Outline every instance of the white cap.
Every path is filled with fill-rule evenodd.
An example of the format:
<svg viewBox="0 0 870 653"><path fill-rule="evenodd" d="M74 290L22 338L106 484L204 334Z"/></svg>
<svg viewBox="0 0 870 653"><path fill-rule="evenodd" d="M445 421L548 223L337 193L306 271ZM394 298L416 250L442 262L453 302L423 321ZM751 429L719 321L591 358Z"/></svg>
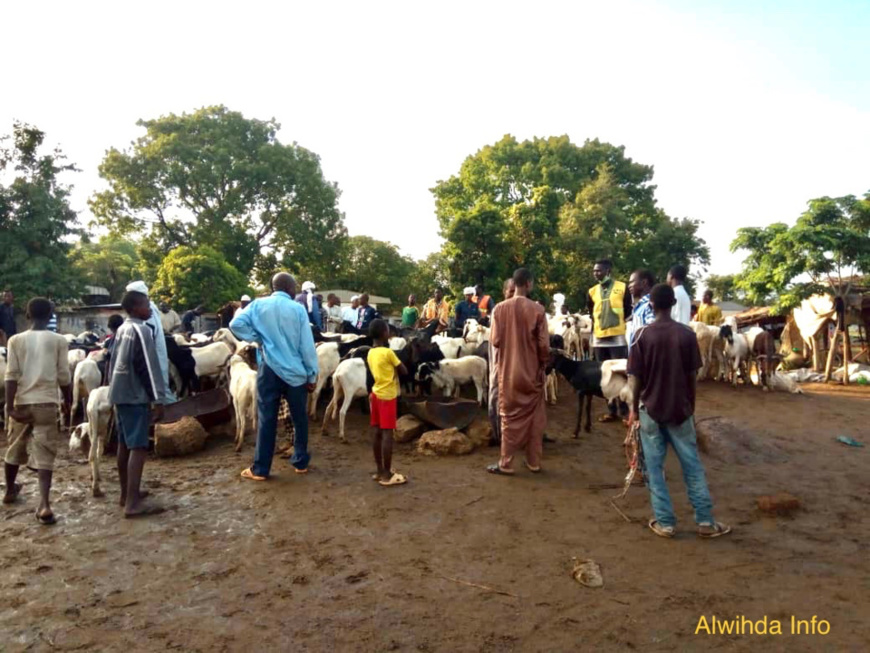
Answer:
<svg viewBox="0 0 870 653"><path fill-rule="evenodd" d="M466 287L463 292L464 295L474 295L475 291L474 287Z"/></svg>
<svg viewBox="0 0 870 653"><path fill-rule="evenodd" d="M351 302L360 300L358 295L355 295L351 297Z"/></svg>
<svg viewBox="0 0 870 653"><path fill-rule="evenodd" d="M556 293L553 297L554 301L557 303L564 303L565 299L565 295L561 293Z"/></svg>
<svg viewBox="0 0 870 653"><path fill-rule="evenodd" d="M315 290L316 288L315 284L311 281L305 281L302 285L302 290L304 291L311 290Z"/></svg>
<svg viewBox="0 0 870 653"><path fill-rule="evenodd" d="M137 280L129 283L126 287L126 292L136 292L144 294L147 296L149 293L148 288L145 283L141 280Z"/></svg>
<svg viewBox="0 0 870 653"><path fill-rule="evenodd" d="M249 302L251 301L251 297L248 295L246 294L241 297L241 301L245 301Z"/></svg>

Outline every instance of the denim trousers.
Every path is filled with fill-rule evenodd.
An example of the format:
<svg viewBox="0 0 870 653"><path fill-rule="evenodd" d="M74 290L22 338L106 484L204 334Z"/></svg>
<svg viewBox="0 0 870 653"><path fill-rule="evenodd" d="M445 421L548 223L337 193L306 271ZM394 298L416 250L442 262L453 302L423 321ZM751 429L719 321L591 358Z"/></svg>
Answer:
<svg viewBox="0 0 870 653"><path fill-rule="evenodd" d="M713 524L712 502L706 480L704 468L699 458L693 416L678 425L658 423L649 416L645 409L641 408L640 415L641 437L648 484L654 517L661 526L676 526L676 519L664 474L664 466L668 442L672 446L680 463L689 499L693 507L696 524Z"/></svg>
<svg viewBox="0 0 870 653"><path fill-rule="evenodd" d="M291 386L284 381L263 361L259 366L257 375L258 409L258 432L253 466L252 470L255 475L268 477L270 471L275 449L278 415L281 397L285 397L288 402L295 431L294 442L294 452L290 462L296 469L306 469L310 460L308 449L308 426L307 405L308 393L305 385Z"/></svg>

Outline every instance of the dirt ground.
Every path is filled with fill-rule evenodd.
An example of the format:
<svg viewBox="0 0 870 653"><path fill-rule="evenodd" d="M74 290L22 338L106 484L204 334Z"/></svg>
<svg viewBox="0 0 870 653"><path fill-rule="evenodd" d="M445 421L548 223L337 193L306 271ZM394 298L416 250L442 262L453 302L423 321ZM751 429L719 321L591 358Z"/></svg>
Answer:
<svg viewBox="0 0 870 653"><path fill-rule="evenodd" d="M807 395L765 394L759 390L706 383L699 389L698 426L710 436L710 454L704 456L718 519L734 525L733 535L714 541L699 541L674 456L668 458L668 477L681 526L676 540L657 539L646 527L650 511L645 488L635 488L618 504L630 523L609 503L616 490L589 486L621 483L625 469L622 426L594 424L592 434L570 438L577 403L563 382L559 405L550 409L549 434L558 441L545 446L545 474L504 478L487 475L482 468L497 457L494 448L453 459L419 457L411 444L398 445L394 466L410 478L408 486L384 489L368 479L373 466L363 417L357 407L351 409L347 446L312 429L312 474L296 477L284 460L276 459L273 478L267 483L242 482L238 474L252 456L253 434L241 454L234 453L229 433L213 434L205 451L189 458L148 461L145 483L169 511L140 522L121 519L113 460L103 460L105 499L89 496L89 470L81 456L61 455L54 491L57 526L41 527L33 517L37 501L35 476L23 471L23 501L0 510L0 651L66 650L137 651L386 651L749 650L869 650L870 646L870 518L870 448L850 448L833 440L842 433L870 443L870 388L806 386ZM830 621L827 636L695 635L700 616L781 620L786 634L792 617ZM757 496L787 491L801 499L803 509L790 518L765 516L756 509ZM604 588L587 589L572 579L572 558L590 558L602 565ZM596 417L605 404L594 401Z"/></svg>

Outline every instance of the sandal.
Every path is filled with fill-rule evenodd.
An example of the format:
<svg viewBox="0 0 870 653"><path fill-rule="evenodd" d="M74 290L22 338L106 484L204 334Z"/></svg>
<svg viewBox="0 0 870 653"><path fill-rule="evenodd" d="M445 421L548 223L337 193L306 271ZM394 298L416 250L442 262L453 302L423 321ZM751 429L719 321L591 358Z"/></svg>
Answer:
<svg viewBox="0 0 870 653"><path fill-rule="evenodd" d="M516 473L512 470L506 470L502 468L497 464L491 464L486 467L487 472L497 475L513 476Z"/></svg>
<svg viewBox="0 0 870 653"><path fill-rule="evenodd" d="M675 534L675 529L671 526L664 526L660 524L655 519L649 520L649 528L657 535L664 538L673 538Z"/></svg>
<svg viewBox="0 0 870 653"><path fill-rule="evenodd" d="M294 472L301 475L308 474L309 472L309 468L299 469L298 468L294 468Z"/></svg>
<svg viewBox="0 0 870 653"><path fill-rule="evenodd" d="M607 423L619 421L619 416L607 414L600 417L599 416L598 423Z"/></svg>
<svg viewBox="0 0 870 653"><path fill-rule="evenodd" d="M725 535L731 532L731 527L719 522L715 522L712 524L698 524L698 536L703 539L711 539Z"/></svg>
<svg viewBox="0 0 870 653"><path fill-rule="evenodd" d="M525 466L530 472L537 474L537 473L541 473L542 469L539 465L539 467L535 467L531 466L528 462L524 462Z"/></svg>
<svg viewBox="0 0 870 653"><path fill-rule="evenodd" d="M378 481L380 485L386 487L403 484L407 483L407 479L401 474L394 472L389 480L385 481L384 480Z"/></svg>
<svg viewBox="0 0 870 653"><path fill-rule="evenodd" d="M259 476L255 475L250 468L247 468L241 472L241 477L248 480L259 481L266 481L268 477Z"/></svg>
<svg viewBox="0 0 870 653"><path fill-rule="evenodd" d="M55 514L51 513L47 515L41 515L38 511L35 516L38 522L43 525L52 525L56 523L56 519Z"/></svg>

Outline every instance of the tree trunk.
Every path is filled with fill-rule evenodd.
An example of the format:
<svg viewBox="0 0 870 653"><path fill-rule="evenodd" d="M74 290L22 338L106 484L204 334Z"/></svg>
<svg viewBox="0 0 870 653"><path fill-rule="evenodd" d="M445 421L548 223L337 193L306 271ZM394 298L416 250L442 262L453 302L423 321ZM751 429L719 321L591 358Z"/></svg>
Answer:
<svg viewBox="0 0 870 653"><path fill-rule="evenodd" d="M825 370L824 382L829 382L831 378L834 359L836 352L836 346L839 335L839 331L835 331L832 339L830 339L827 360Z"/></svg>
<svg viewBox="0 0 870 653"><path fill-rule="evenodd" d="M844 370L844 384L848 386L850 382L849 379L848 366L852 359L851 350L851 344L847 326L846 325L843 334L843 348Z"/></svg>

